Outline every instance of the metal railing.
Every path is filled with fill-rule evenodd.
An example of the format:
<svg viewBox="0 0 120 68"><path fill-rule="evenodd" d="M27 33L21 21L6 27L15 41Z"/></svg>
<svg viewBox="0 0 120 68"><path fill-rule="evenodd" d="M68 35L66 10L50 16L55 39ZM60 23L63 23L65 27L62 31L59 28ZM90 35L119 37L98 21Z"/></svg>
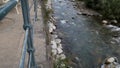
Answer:
<svg viewBox="0 0 120 68"><path fill-rule="evenodd" d="M28 0L20 0L22 9L23 18L24 22L23 27L25 31L24 43L23 44L22 54L20 62L19 68L23 68L27 65L25 65L26 53L28 53L28 59L27 57L28 61L27 68L37 68L36 61L35 63L35 58L34 54L35 50L33 44L33 27L31 23L30 16L30 12L32 5L30 7L29 2ZM11 9L15 7L18 2L18 0L10 0L9 2L5 4L1 7L0 8L0 20L1 20L9 13ZM34 23L37 19L37 3L38 5L37 0L33 0L32 3L33 1L34 9L34 14L35 12L34 17Z"/></svg>
<svg viewBox="0 0 120 68"><path fill-rule="evenodd" d="M31 7L30 9L28 0L21 0L22 13L23 13L24 24L23 27L25 31L25 35L23 47L21 60L20 63L20 67L18 68L24 68L25 64L26 53L27 51L29 56L28 59L28 63L27 67L30 68L37 68L37 66L35 62L35 58L34 54L35 50L33 44L33 26L31 24L30 17L30 13ZM34 6L35 15L34 20L35 22L37 18L37 0L33 0L34 4L33 2Z"/></svg>

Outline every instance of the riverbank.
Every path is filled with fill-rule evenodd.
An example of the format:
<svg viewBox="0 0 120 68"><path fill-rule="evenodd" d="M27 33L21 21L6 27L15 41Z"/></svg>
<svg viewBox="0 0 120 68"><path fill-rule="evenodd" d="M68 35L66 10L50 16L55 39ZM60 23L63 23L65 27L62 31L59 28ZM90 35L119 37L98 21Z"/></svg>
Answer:
<svg viewBox="0 0 120 68"><path fill-rule="evenodd" d="M115 13L116 12L117 13L120 13L115 10L114 10L113 15L112 12L106 11L109 10L113 10L113 8L112 7L110 8L102 9L98 8L98 9L86 7L87 4L83 1L77 0L71 0L71 1L76 3L76 5L75 5L80 11L81 12L80 15L92 16L98 20L100 20L102 24L107 24L105 25L111 24L116 26L120 26L119 20L120 19L116 19L116 17L120 18L119 17L118 15L120 14L116 15L115 17ZM118 7L114 7L115 9ZM113 6L111 4L109 5ZM105 11L107 12L102 12ZM111 18L109 17L112 16ZM91 4L92 6L92 3ZM106 16L105 17L105 15L106 15Z"/></svg>
<svg viewBox="0 0 120 68"><path fill-rule="evenodd" d="M74 2L74 8L75 8L79 11L81 12L77 14L81 15L92 16L98 17L102 17L103 16L99 13L93 10L86 7L84 2L82 1L69 0L72 2Z"/></svg>

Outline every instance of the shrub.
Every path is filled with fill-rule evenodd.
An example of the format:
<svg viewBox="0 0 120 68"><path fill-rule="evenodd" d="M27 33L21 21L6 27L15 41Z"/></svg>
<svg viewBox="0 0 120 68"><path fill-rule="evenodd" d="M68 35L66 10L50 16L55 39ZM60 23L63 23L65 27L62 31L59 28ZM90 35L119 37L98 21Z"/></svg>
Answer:
<svg viewBox="0 0 120 68"><path fill-rule="evenodd" d="M86 6L90 8L94 9L98 11L102 14L104 18L115 19L120 20L120 0L85 0Z"/></svg>

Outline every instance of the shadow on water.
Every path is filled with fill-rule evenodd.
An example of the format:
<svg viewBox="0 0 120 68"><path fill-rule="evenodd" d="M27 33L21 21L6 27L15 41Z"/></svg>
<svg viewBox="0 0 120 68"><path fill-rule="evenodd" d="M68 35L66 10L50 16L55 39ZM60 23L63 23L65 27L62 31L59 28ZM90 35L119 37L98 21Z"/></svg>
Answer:
<svg viewBox="0 0 120 68"><path fill-rule="evenodd" d="M73 2L71 2L67 0L53 0L53 4L54 16L57 21L57 26L58 30L57 30L59 35L62 39L63 40L62 42L64 46L64 50L66 54L71 60L70 64L75 68L100 68L100 66L105 58L108 57L113 56L120 57L120 50L119 37L112 37L115 35L119 35L119 32L112 32L107 28L102 25L100 25L97 21L92 18L76 14L80 11L78 11L73 8Z"/></svg>

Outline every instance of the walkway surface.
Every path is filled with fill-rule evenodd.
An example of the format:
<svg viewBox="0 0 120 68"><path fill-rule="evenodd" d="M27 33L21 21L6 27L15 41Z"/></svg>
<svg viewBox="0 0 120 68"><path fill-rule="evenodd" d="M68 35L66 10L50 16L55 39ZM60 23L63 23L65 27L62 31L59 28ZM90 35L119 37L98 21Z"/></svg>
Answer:
<svg viewBox="0 0 120 68"><path fill-rule="evenodd" d="M23 22L22 14L20 8L19 9L20 14L17 14L14 8L1 22L0 20L0 39L1 37L0 42L0 68L19 68L19 63L21 56L22 46L24 37ZM50 68L46 66L48 66L48 63L46 57L46 53L45 38L43 30L43 25L41 16L40 12L41 13L40 9L37 11L39 12L38 17L39 20L35 23L34 24L34 30L35 28L34 33L35 33L34 36L34 44L36 49L36 53L35 54L36 60L38 67L38 68L42 67L40 68ZM31 15L31 16L31 20L33 18L32 16L34 16L35 15ZM33 14L33 10L31 13Z"/></svg>

